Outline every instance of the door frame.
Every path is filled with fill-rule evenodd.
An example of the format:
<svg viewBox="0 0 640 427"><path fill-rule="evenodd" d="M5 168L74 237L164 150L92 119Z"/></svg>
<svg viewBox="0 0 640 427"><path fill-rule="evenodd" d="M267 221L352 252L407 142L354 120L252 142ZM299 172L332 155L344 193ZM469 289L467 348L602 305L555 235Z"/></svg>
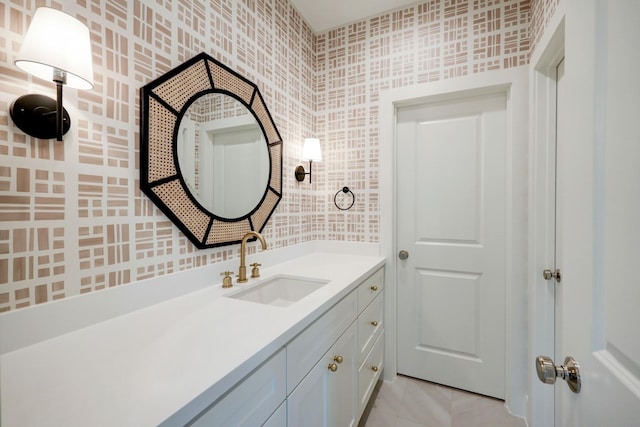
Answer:
<svg viewBox="0 0 640 427"><path fill-rule="evenodd" d="M529 205L529 271L528 275L529 311L529 345L530 353L527 359L526 369L529 380L529 399L527 411L527 419L530 427L546 427L555 425L555 405L554 388L540 382L535 371L535 357L539 355L552 355L555 361L556 336L555 338L555 281L545 281L542 277L542 271L547 268L553 268L555 260L555 203L549 203L555 195L556 98L556 68L565 56L565 16L562 2L556 10L530 58L530 72L531 80L530 95L531 103L530 120L531 124L529 166L531 177Z"/></svg>
<svg viewBox="0 0 640 427"><path fill-rule="evenodd" d="M509 69L494 71L419 85L385 90L380 93L379 115L380 135L379 143L380 173L380 234L382 255L387 258L385 273L385 348L384 381L393 381L397 374L397 287L396 280L397 246L395 232L397 224L396 205L396 149L395 130L397 109L404 106L488 93L505 93L507 97L507 152L506 219L505 230L507 243L505 265L507 284L505 319L506 331L506 365L505 404L512 414L524 417L526 412L529 379L526 370L521 368L529 359L528 351L527 260L527 218L529 178L528 173L528 66L521 66Z"/></svg>

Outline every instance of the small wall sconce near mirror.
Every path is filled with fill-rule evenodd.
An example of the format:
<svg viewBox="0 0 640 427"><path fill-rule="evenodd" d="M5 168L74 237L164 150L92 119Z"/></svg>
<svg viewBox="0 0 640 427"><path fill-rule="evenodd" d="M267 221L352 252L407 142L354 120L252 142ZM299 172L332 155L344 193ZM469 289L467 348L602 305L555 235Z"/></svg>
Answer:
<svg viewBox="0 0 640 427"><path fill-rule="evenodd" d="M62 141L62 136L70 129L70 118L62 103L62 85L85 90L93 89L93 74L89 28L76 19L60 11L42 6L36 10L15 63L17 67L38 78L55 82L57 90L57 100L41 95L31 94L18 97L10 107L10 115L17 127L27 134L40 139L50 139L55 137L57 141Z"/></svg>
<svg viewBox="0 0 640 427"><path fill-rule="evenodd" d="M296 180L300 182L304 181L306 175L309 175L310 181L308 182L312 183L312 165L313 161L321 161L322 159L320 144L319 139L315 138L306 138L304 142L302 156L302 161L309 161L309 172L305 172L304 166L300 165L296 167L295 174Z"/></svg>

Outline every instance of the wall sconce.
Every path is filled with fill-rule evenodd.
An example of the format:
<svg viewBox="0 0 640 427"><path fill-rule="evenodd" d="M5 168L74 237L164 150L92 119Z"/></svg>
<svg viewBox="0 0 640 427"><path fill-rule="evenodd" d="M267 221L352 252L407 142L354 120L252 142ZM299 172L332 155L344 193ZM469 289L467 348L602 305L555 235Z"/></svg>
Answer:
<svg viewBox="0 0 640 427"><path fill-rule="evenodd" d="M57 141L62 141L62 136L70 129L70 118L62 103L62 86L67 85L73 88L88 90L93 88L93 71L89 28L76 19L55 9L41 7L36 10L15 63L17 67L34 76L46 80L53 80L57 88L57 99L54 100L46 96L33 94L24 95L15 100L10 107L10 115L17 127L27 134L42 139L49 139L56 137Z"/></svg>
<svg viewBox="0 0 640 427"><path fill-rule="evenodd" d="M297 166L295 170L295 176L297 181L300 182L304 181L306 175L309 175L310 181L308 182L312 183L312 165L313 161L321 161L322 158L319 139L315 138L306 138L304 142L302 154L302 161L309 161L309 172L307 173L302 165Z"/></svg>

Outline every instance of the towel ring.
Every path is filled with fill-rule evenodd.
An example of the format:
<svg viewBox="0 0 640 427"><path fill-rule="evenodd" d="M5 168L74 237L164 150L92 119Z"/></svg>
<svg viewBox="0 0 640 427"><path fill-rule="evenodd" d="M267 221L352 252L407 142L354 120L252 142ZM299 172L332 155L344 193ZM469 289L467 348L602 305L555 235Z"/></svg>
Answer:
<svg viewBox="0 0 640 427"><path fill-rule="evenodd" d="M344 211L348 210L354 205L355 201L355 196L353 192L347 187L345 186L334 195L334 203L339 210L343 210ZM339 206L337 198L340 193L349 194L351 195L351 202L347 207L343 207Z"/></svg>

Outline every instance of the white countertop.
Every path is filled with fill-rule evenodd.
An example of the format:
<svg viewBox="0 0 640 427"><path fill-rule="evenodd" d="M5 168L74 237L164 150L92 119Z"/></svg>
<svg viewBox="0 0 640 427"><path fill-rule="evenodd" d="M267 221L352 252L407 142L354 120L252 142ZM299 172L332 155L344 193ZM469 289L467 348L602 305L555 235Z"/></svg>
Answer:
<svg viewBox="0 0 640 427"><path fill-rule="evenodd" d="M262 277L228 289L222 289L220 279L214 285L103 321L14 349L5 344L0 359L0 390L2 425L6 427L47 425L84 426L145 426L158 425L187 405L182 411L187 417L192 411L194 416L301 331L323 312L337 302L368 276L384 264L383 257L317 252L261 269ZM328 284L299 301L287 307L277 307L229 298L223 296L280 274L330 280ZM175 274L173 279L180 279L180 274Z"/></svg>

